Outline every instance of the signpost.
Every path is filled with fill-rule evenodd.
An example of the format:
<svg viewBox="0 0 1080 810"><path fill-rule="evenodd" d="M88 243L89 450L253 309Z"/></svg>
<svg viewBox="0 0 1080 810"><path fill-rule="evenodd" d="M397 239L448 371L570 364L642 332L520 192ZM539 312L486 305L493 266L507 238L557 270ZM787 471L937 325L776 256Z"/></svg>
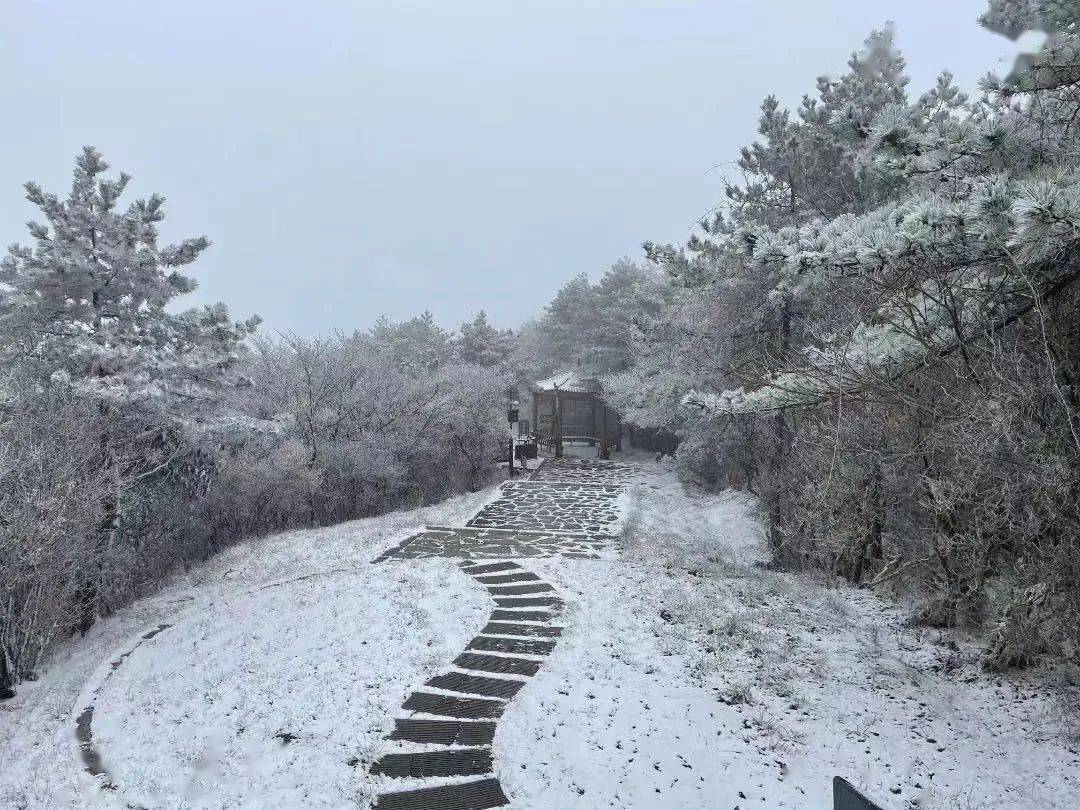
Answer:
<svg viewBox="0 0 1080 810"><path fill-rule="evenodd" d="M508 441L508 465L509 477L513 479L515 472L514 464L515 462L515 438L512 433ZM519 417L519 409L514 407L512 402L508 410L508 422L512 425L518 421Z"/></svg>

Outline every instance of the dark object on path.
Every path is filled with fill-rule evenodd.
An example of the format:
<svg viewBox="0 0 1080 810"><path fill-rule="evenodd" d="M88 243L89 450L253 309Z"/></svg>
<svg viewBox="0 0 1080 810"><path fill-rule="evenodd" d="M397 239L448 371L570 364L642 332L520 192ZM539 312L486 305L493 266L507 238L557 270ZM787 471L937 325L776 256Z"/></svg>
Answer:
<svg viewBox="0 0 1080 810"><path fill-rule="evenodd" d="M862 795L849 783L841 777L835 776L833 782L833 793L834 797L833 810L883 810L879 806Z"/></svg>

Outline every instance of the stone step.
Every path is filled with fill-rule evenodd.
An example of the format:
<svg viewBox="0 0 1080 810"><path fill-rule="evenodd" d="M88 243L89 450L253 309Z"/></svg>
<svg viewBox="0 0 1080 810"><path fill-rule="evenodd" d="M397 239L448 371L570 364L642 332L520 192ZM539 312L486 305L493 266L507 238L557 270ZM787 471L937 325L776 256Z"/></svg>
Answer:
<svg viewBox="0 0 1080 810"><path fill-rule="evenodd" d="M414 778L481 775L493 772L490 748L469 748L446 751L438 751L385 755L372 765L370 771L374 775L383 775L396 778Z"/></svg>
<svg viewBox="0 0 1080 810"><path fill-rule="evenodd" d="M505 704L501 701L474 698L458 697L422 692L414 692L403 704L404 709L447 717L460 718L495 718L502 714Z"/></svg>
<svg viewBox="0 0 1080 810"><path fill-rule="evenodd" d="M489 586L488 590L491 594L498 595L510 595L529 594L551 592L555 590L550 584L540 582L535 584L519 585Z"/></svg>
<svg viewBox="0 0 1080 810"><path fill-rule="evenodd" d="M395 722L395 730L388 735L388 739L409 741L419 743L429 743L445 745L456 745L478 746L492 744L496 723L479 721L468 722L449 720L418 720L397 718Z"/></svg>
<svg viewBox="0 0 1080 810"><path fill-rule="evenodd" d="M519 564L507 561L473 566L467 567L467 573L473 575L498 572L521 568Z"/></svg>
<svg viewBox="0 0 1080 810"><path fill-rule="evenodd" d="M437 676L427 681L425 685L450 691L483 695L489 697L508 699L512 698L520 689L524 685L523 681L501 679L478 676L455 672L451 672Z"/></svg>
<svg viewBox="0 0 1080 810"><path fill-rule="evenodd" d="M563 628L559 627L549 627L521 624L497 622L489 622L481 632L486 635L536 636L535 637L555 638L560 636Z"/></svg>
<svg viewBox="0 0 1080 810"><path fill-rule="evenodd" d="M518 573L487 575L477 575L476 580L484 584L489 585L504 584L518 582L534 582L541 581L537 575L523 571Z"/></svg>
<svg viewBox="0 0 1080 810"><path fill-rule="evenodd" d="M564 604L559 597L547 597L507 598L495 598L494 601L497 606L502 608L525 607L537 607L541 606L560 607Z"/></svg>
<svg viewBox="0 0 1080 810"><path fill-rule="evenodd" d="M470 653L466 652L454 659L453 664L459 668L493 673L532 676L540 669L541 662L526 659Z"/></svg>
<svg viewBox="0 0 1080 810"><path fill-rule="evenodd" d="M550 621L556 617L555 614L544 611L516 611L504 609L494 609L491 615L491 620L532 621L543 622Z"/></svg>
<svg viewBox="0 0 1080 810"><path fill-rule="evenodd" d="M478 636L469 643L468 649L473 650L491 651L535 655L547 655L552 651L555 645L553 641L544 641Z"/></svg>
<svg viewBox="0 0 1080 810"><path fill-rule="evenodd" d="M492 778L477 781L408 791L389 793L379 796L374 806L375 810L485 810L506 805L508 801L497 779Z"/></svg>
<svg viewBox="0 0 1080 810"><path fill-rule="evenodd" d="M427 534L452 534L477 540L486 539L503 539L508 540L519 539L523 536L531 536L535 535L551 538L562 538L579 539L591 537L589 534L538 529L534 530L511 527L502 528L498 527L480 527L461 526L457 527L428 527ZM478 563L479 559L474 558L464 560L461 564L464 569Z"/></svg>

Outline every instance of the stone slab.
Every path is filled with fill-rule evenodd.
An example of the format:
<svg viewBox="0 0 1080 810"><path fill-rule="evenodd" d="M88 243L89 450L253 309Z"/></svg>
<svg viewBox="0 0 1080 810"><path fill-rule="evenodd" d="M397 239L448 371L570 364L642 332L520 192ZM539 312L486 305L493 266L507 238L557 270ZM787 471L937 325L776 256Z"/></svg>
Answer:
<svg viewBox="0 0 1080 810"><path fill-rule="evenodd" d="M468 748L448 751L436 751L385 755L372 764L370 771L373 775L381 775L398 778L415 778L482 775L493 772L490 748Z"/></svg>
<svg viewBox="0 0 1080 810"><path fill-rule="evenodd" d="M480 631L485 635L496 635L529 636L547 638L556 638L560 636L563 628L503 622L490 622Z"/></svg>
<svg viewBox="0 0 1080 810"><path fill-rule="evenodd" d="M556 608L562 608L563 602L559 597L530 597L508 598L495 598L494 600L496 605L502 608L546 606Z"/></svg>
<svg viewBox="0 0 1080 810"><path fill-rule="evenodd" d="M508 801L496 778L476 781L416 790L389 793L379 796L374 806L375 810L485 810L506 805Z"/></svg>
<svg viewBox="0 0 1080 810"><path fill-rule="evenodd" d="M512 698L520 689L524 685L523 681L484 677L455 672L451 672L437 676L427 681L425 685L446 690L481 695L488 697L507 699Z"/></svg>
<svg viewBox="0 0 1080 810"><path fill-rule="evenodd" d="M501 716L505 705L500 701L476 698L456 697L424 692L414 692L403 704L404 709L446 717L471 719L476 718L495 718Z"/></svg>
<svg viewBox="0 0 1080 810"><path fill-rule="evenodd" d="M512 674L526 676L534 676L541 666L541 662L532 660L511 657L497 656L465 652L454 659L453 664L460 668L499 674Z"/></svg>
<svg viewBox="0 0 1080 810"><path fill-rule="evenodd" d="M494 739L495 723L480 721L469 722L449 720L419 720L397 718L395 722L395 730L388 735L388 739L447 745L462 745L473 746L490 745Z"/></svg>
<svg viewBox="0 0 1080 810"><path fill-rule="evenodd" d="M554 642L548 641L531 640L494 637L478 636L469 643L468 649L486 651L536 655L548 655L554 649Z"/></svg>
<svg viewBox="0 0 1080 810"><path fill-rule="evenodd" d="M514 621L545 622L550 621L556 618L556 614L545 611L518 611L500 608L493 610L490 619L494 621Z"/></svg>
<svg viewBox="0 0 1080 810"><path fill-rule="evenodd" d="M469 566L466 571L470 576L519 569L521 566L517 563L510 561Z"/></svg>
<svg viewBox="0 0 1080 810"><path fill-rule="evenodd" d="M541 582L530 584L494 586L488 586L488 591L492 594L505 596L509 595L530 594L550 592L555 590L551 585Z"/></svg>
<svg viewBox="0 0 1080 810"><path fill-rule="evenodd" d="M487 585L509 584L519 582L534 582L541 581L539 577L532 573L523 571L514 573L505 574L475 575L477 581Z"/></svg>

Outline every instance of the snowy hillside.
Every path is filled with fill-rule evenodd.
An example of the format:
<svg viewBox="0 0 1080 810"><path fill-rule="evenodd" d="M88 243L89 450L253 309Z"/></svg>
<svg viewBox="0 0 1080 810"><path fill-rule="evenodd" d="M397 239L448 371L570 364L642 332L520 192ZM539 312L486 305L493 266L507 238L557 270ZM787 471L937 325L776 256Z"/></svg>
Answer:
<svg viewBox="0 0 1080 810"><path fill-rule="evenodd" d="M974 652L941 643L935 632L906 629L895 612L864 591L835 589L762 569L761 533L748 496L687 494L668 465L648 462L620 503L624 527L613 553L594 560L563 556L530 559L527 567L555 586L564 603L563 636L539 671L507 705L492 744L495 773L514 808L826 807L832 775L842 774L887 808L1072 807L1080 798L1080 788L1069 767L1078 759L1056 705L1036 679L990 679L974 668ZM266 538L238 547L72 641L44 675L0 708L0 800L13 807L145 806L150 807L364 807L393 780L367 775L370 764L399 745L385 739L397 707L412 688L442 669L482 626L491 601L451 558L370 561L425 525L461 525L498 493L488 490L434 508ZM90 777L76 741L77 718L92 703L93 745L108 776Z"/></svg>

